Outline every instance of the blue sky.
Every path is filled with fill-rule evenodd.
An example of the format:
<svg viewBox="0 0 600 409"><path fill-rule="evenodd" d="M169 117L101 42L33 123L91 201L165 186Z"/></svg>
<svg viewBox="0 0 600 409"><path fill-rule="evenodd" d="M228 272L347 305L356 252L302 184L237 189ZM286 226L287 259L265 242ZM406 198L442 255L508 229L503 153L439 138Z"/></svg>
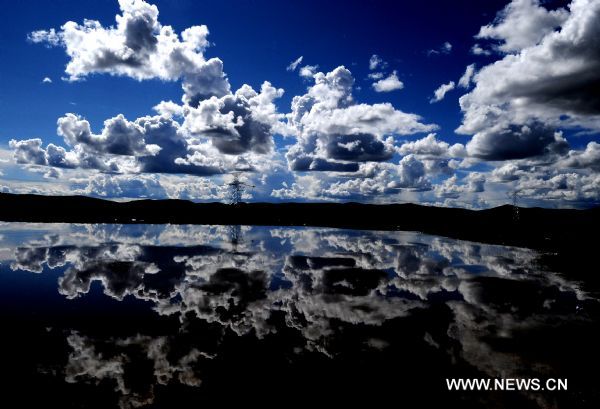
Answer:
<svg viewBox="0 0 600 409"><path fill-rule="evenodd" d="M2 8L11 21L0 28L0 184L2 191L53 194L85 194L107 198L178 197L196 200L222 200L227 196L223 187L234 170L245 170L241 177L256 185L246 200L309 200L382 202L409 201L451 206L488 207L506 202L508 192L517 191L524 204L587 207L600 201L599 105L590 90L597 90L600 49L593 39L598 30L598 1L580 0L569 2L526 0L473 2L411 1L278 2L262 1L135 1L103 1L11 2ZM179 44L193 57L180 67L172 55L161 54L160 30L170 25ZM209 33L197 31L193 41L207 42L190 49L181 33L204 24ZM177 104L178 114L153 108L163 100ZM310 102L308 109L291 106L294 96ZM246 83L259 95L253 100L248 92L236 93ZM433 93L445 84L449 91L435 102ZM48 144L62 148L60 160L53 156ZM458 82L472 63L473 76ZM103 122L112 118L121 118L103 130ZM216 105L220 107L214 117L205 114ZM285 69L302 55L295 70ZM390 78L383 90L374 83ZM57 134L58 118L63 118L62 131ZM197 92L181 91L189 83ZM69 31L61 27L68 21L74 22ZM260 91L264 80L273 88ZM99 22L84 28L85 19ZM369 60L382 62L370 68ZM353 84L339 86L352 77ZM119 27L115 15L123 16Z"/></svg>

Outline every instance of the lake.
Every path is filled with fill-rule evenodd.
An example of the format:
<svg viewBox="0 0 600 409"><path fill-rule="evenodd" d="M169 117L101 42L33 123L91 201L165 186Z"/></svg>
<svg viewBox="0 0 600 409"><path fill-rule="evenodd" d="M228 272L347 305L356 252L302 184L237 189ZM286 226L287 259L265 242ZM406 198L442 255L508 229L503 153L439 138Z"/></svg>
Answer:
<svg viewBox="0 0 600 409"><path fill-rule="evenodd" d="M598 298L567 273L550 270L534 250L469 242L411 232L363 231L305 227L0 223L0 314L2 325L2 398L19 398L22 407L43 404L50 407L139 408L211 407L236 403L266 406L341 404L401 407L513 407L550 408L599 407L598 377L600 336ZM510 379L568 380L568 390L508 391L450 391L445 380L453 378Z"/></svg>

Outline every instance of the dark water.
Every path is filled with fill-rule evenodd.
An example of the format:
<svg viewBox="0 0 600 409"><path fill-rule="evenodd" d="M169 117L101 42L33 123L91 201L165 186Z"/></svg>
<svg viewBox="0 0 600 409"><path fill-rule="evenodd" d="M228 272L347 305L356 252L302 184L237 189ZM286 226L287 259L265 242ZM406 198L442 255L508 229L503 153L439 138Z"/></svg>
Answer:
<svg viewBox="0 0 600 409"><path fill-rule="evenodd" d="M141 225L90 225L5 223L0 225L0 303L2 367L1 400L21 402L16 407L178 408L230 406L234 403L264 407L311 406L461 407L554 408L599 407L599 302L564 272L546 271L538 254L530 250L473 243L408 232L374 232L313 228ZM445 378L567 378L567 391L448 391Z"/></svg>

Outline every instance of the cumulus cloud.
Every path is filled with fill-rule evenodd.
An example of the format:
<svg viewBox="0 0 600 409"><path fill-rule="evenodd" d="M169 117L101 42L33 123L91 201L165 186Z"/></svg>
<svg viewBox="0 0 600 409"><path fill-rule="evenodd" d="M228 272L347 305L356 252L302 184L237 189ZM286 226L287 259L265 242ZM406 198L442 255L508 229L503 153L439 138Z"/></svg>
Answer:
<svg viewBox="0 0 600 409"><path fill-rule="evenodd" d="M491 39L501 41L497 48L501 52L508 53L517 52L526 48L537 44L547 35L559 27L567 20L569 13L565 9L549 10L541 6L539 0L513 0L500 12L493 23L482 27L479 32L475 37L479 39Z"/></svg>
<svg viewBox="0 0 600 409"><path fill-rule="evenodd" d="M492 180L500 182L509 182L517 180L520 178L525 176L528 170L514 162L508 162L499 167L495 168L492 172Z"/></svg>
<svg viewBox="0 0 600 409"><path fill-rule="evenodd" d="M304 78L312 78L317 71L318 67L317 65L306 65L302 67L301 67L299 71L299 75Z"/></svg>
<svg viewBox="0 0 600 409"><path fill-rule="evenodd" d="M554 163L546 164L541 166L530 160L513 160L505 162L502 166L495 168L491 173L489 180L506 184L510 187L510 191L517 193L519 197L544 203L548 205L552 203L559 206L567 206L586 207L598 204L600 197L598 188L600 184L600 178L597 165L594 161L596 148L592 142L585 150L573 150Z"/></svg>
<svg viewBox="0 0 600 409"><path fill-rule="evenodd" d="M220 159L217 154L211 158L205 156L203 161L196 161L192 163L186 160L190 154L190 141L188 136L181 130L179 123L171 119L159 116L152 117L142 117L137 120L143 127L149 131L149 140L161 147L157 154L151 156L147 155L136 158L140 165L139 171L149 173L163 173L205 175L212 175L224 172Z"/></svg>
<svg viewBox="0 0 600 409"><path fill-rule="evenodd" d="M593 129L600 129L600 102L596 90L600 81L600 54L596 45L600 24L600 4L594 1L574 0L570 5L570 13L560 12L562 24L559 31L546 30L544 36L534 42L528 41L524 47L481 69L474 78L475 84L474 90L460 98L460 104L465 117L457 132L472 134L483 131L499 122L506 124L523 124L531 120L539 120L554 126L581 126ZM514 20L501 20L507 24L515 25ZM518 2L526 5L532 2Z"/></svg>
<svg viewBox="0 0 600 409"><path fill-rule="evenodd" d="M451 146L446 142L437 139L436 134L432 133L421 139L410 142L406 142L398 148L398 152L403 155L414 154L420 156L435 156L458 157L465 156L465 150L464 145L458 143Z"/></svg>
<svg viewBox="0 0 600 409"><path fill-rule="evenodd" d="M376 104L357 104L352 95L354 80L349 70L342 66L326 74L319 72L314 75L314 85L310 86L306 94L294 97L292 101L292 111L288 116L288 123L298 142L287 150L286 157L292 170L300 170L357 171L357 162L372 161L382 161L390 159L393 153L393 135L406 135L435 129L435 125L426 125L419 122L421 117L396 110L390 103Z"/></svg>
<svg viewBox="0 0 600 409"><path fill-rule="evenodd" d="M103 153L119 155L137 155L141 156L145 155L152 156L157 154L161 148L157 145L152 144L148 145L145 141L145 134L149 129L142 126L142 122L138 123L129 121L121 114L104 122L104 127L100 135L93 134L88 121L74 114L69 113L63 117L58 119L58 135L63 137L66 143L70 146L84 145L88 150L98 153Z"/></svg>
<svg viewBox="0 0 600 409"><path fill-rule="evenodd" d="M88 121L74 114L67 114L58 120L58 134L63 137L68 149L51 144L45 149L38 140L16 141L10 143L20 164L95 169L105 172L126 174L139 173L163 173L207 176L222 173L228 170L254 170L255 156L272 153L274 133L288 134L288 130L273 101L283 95L283 90L274 87L268 82L263 83L259 92L245 84L233 93L222 70L222 62L217 58L206 60L202 53L209 44L207 26L194 26L183 31L179 37L170 26L163 26L158 21L158 8L141 0L124 0L119 3L121 11L116 26L105 27L96 21L86 19L82 26L72 22L65 23L60 30L38 31L30 35L30 41L62 45L70 58L66 71L74 81L95 73L128 76L141 80L155 78L166 80L182 79L184 93L181 105L170 101L163 101L154 107L159 115L141 117L131 121L120 115L107 119L101 132L94 134Z"/></svg>
<svg viewBox="0 0 600 409"><path fill-rule="evenodd" d="M390 159L393 153L393 142L387 140L383 141L375 139L370 134L337 135L332 133L326 147L327 155L331 158L341 160L351 160L359 162L372 161L381 161Z"/></svg>
<svg viewBox="0 0 600 409"><path fill-rule="evenodd" d="M467 143L466 148L469 155L488 160L497 160L518 159L544 155L559 154L565 154L568 150L568 143L561 133L554 130L539 123L532 123L525 125L511 125L507 127L497 126L478 133Z"/></svg>
<svg viewBox="0 0 600 409"><path fill-rule="evenodd" d="M201 175L209 175L224 172L217 157L210 163L196 164L178 163L178 159L182 160L189 155L189 140L182 134L179 124L171 119L163 116L143 117L131 122L121 115L105 121L104 127L100 135L93 133L88 121L74 114L68 114L58 120L58 133L72 150L51 144L42 149L42 141L38 138L20 141L11 140L9 145L13 150L17 163L29 165L38 165L62 168L76 168L91 169L113 173L181 173Z"/></svg>
<svg viewBox="0 0 600 409"><path fill-rule="evenodd" d="M430 103L435 103L440 101L445 98L446 93L454 89L455 87L455 82L453 81L448 82L450 83L440 85L434 92L434 97L430 99Z"/></svg>
<svg viewBox="0 0 600 409"><path fill-rule="evenodd" d="M87 180L87 184L84 188L75 190L75 193L88 195L97 197L118 198L158 198L162 199L167 197L166 191L162 186L156 175L110 175L100 174L92 177Z"/></svg>
<svg viewBox="0 0 600 409"><path fill-rule="evenodd" d="M48 158L46 152L42 147L42 140L38 138L18 141L14 140L9 141L9 147L14 149L14 156L17 163L37 165L48 165Z"/></svg>
<svg viewBox="0 0 600 409"><path fill-rule="evenodd" d="M563 204L573 203L580 204L597 204L600 198L598 194L600 187L600 173L594 173L585 174L564 169L543 168L535 170L531 169L515 181L514 190L518 192L521 196L546 202L553 201Z"/></svg>
<svg viewBox="0 0 600 409"><path fill-rule="evenodd" d="M600 145L593 141L582 149L570 149L565 136L570 128L599 131L600 105L597 91L600 80L600 56L597 45L600 8L594 0L574 0L568 8L551 10L538 0L514 0L503 9L491 23L480 28L472 52L498 60L485 66L468 65L459 80L440 85L429 102L440 102L456 86L470 91L459 99L464 120L456 132L472 136L468 143L451 145L432 134L420 139L397 142L399 136L431 132L438 127L425 123L418 115L402 112L388 103L369 104L357 102L352 92L355 85L351 72L342 66L323 74L316 65L303 65L302 55L287 66L310 84L305 94L294 96L289 114L278 113L275 102L284 92L265 80L259 91L243 84L236 92L231 89L220 59L203 56L209 44L207 26L194 26L179 33L158 21L158 8L141 0L122 0L114 26L107 26L93 20L65 23L60 29L38 30L27 35L30 42L63 47L69 57L66 72L72 82L99 74L182 82L183 92L182 102L162 101L154 107L157 115L128 120L123 114L107 119L96 134L86 119L71 112L58 119L58 133L65 145L45 144L38 138L9 141L15 162L46 178L55 179L64 174L72 177L78 192L105 197L222 197L219 189L204 180L195 184L176 179L181 175L213 176L233 170L254 171L266 175L275 169L287 172L283 167L299 172L324 171L319 175L285 173L276 180L290 183L272 191L275 197L352 198L410 190L449 200L484 191L485 182L512 184L538 198L590 201L597 179ZM403 88L396 71L390 73L384 60L375 54L370 57L368 78L376 92L387 92ZM483 160L505 162L492 164L489 172L463 175L472 164ZM273 136L277 134L293 139L293 143L276 152ZM447 42L433 53L449 53L453 46Z"/></svg>
<svg viewBox="0 0 600 409"><path fill-rule="evenodd" d="M44 174L44 178L49 179L57 179L61 177L62 176L62 172L58 169L56 168L48 168Z"/></svg>
<svg viewBox="0 0 600 409"><path fill-rule="evenodd" d="M460 182L456 174L451 176L442 183L434 186L435 194L439 197L455 199L461 197L466 193L479 193L483 192L486 179L485 175L479 172L469 172Z"/></svg>
<svg viewBox="0 0 600 409"><path fill-rule="evenodd" d="M113 174L131 175L138 174L174 174L206 176L221 174L231 170L270 172L282 161L273 150L272 134L279 128L286 132L285 126L280 121L282 115L277 112L272 100L281 96L283 91L265 82L258 93L246 84L233 94L220 98L215 97L202 101L197 108L169 103L162 103L156 108L162 115L141 117L131 122L120 114L106 121L100 134L92 133L90 122L74 114L68 114L58 120L58 134L63 136L67 149L51 144L44 148L40 138L18 141L12 140L9 144L16 162L27 166L31 169L36 166L70 169L90 169ZM118 186L105 188L106 182L123 181L127 178L115 179L97 179L85 189L91 194L107 197L118 197L122 196ZM149 184L147 194L154 197L164 195L159 188ZM186 196L195 195L182 185L179 190ZM46 170L49 176L56 176L58 171ZM183 118L182 125L174 119L176 115Z"/></svg>
<svg viewBox="0 0 600 409"><path fill-rule="evenodd" d="M60 33L57 33L55 29L53 28L47 30L37 30L30 33L27 36L28 41L35 43L42 43L47 45L48 47L53 46L58 46L61 42L62 39Z"/></svg>
<svg viewBox="0 0 600 409"><path fill-rule="evenodd" d="M497 40L496 49L502 53L499 60L482 68L472 76L473 90L460 98L460 105L464 115L462 123L457 132L474 136L465 146L470 156L486 160L523 160L541 158L546 164L545 175L553 174L537 184L547 186L550 180L578 180L571 184L587 190L592 182L580 176L569 177L551 173L562 167L582 169L583 176L593 179L595 146L590 144L585 150L569 150L569 143L558 129L581 128L596 131L600 129L600 104L596 90L600 81L600 55L596 40L599 34L600 5L597 1L573 0L567 9L548 10L536 0L514 0L499 14L494 22L481 28L477 38ZM501 167L493 172L493 179L505 182L528 180L524 174L526 162ZM536 189L524 189L539 198L552 196L539 194ZM574 199L575 195L561 195L564 200Z"/></svg>
<svg viewBox="0 0 600 409"><path fill-rule="evenodd" d="M162 116L165 116L169 118L174 117L184 117L185 111L184 106L178 104L172 101L162 101L153 107L153 110Z"/></svg>
<svg viewBox="0 0 600 409"><path fill-rule="evenodd" d="M534 158L509 160L493 170L489 179L494 182L509 184L512 191L518 192L520 197L547 203L554 202L558 205L565 205L583 207L597 204L600 199L598 187L600 182L599 145L595 142L589 142L585 149L577 150L568 150L567 145L561 150L561 154L549 157L545 156L538 161ZM551 144L547 149L552 149Z"/></svg>
<svg viewBox="0 0 600 409"><path fill-rule="evenodd" d="M296 176L294 183L272 191L271 196L278 198L305 198L322 200L341 199L362 199L388 195L394 195L404 191L409 192L422 192L431 190L431 183L429 177L429 173L426 163L413 155L406 155L398 163L382 162L368 162L356 164L352 174L342 178L331 175L325 176L308 175L304 176Z"/></svg>
<svg viewBox="0 0 600 409"><path fill-rule="evenodd" d="M600 172L600 144L592 141L587 145L585 149L581 151L575 150L569 151L568 155L558 164L559 169L560 167L591 169L596 172Z"/></svg>
<svg viewBox="0 0 600 409"><path fill-rule="evenodd" d="M188 178L175 176L171 178L163 176L160 179L160 184L165 191L168 198L174 198L190 200L213 200L221 201L229 197L228 185L214 181L209 178L196 178L192 180ZM244 199L249 198L244 195Z"/></svg>
<svg viewBox="0 0 600 409"><path fill-rule="evenodd" d="M25 165L36 166L48 166L68 169L77 168L96 169L108 172L120 172L120 167L119 161L113 158L107 158L98 156L91 153L80 147L76 147L76 149L69 151L60 146L49 143L46 148L42 148L42 140L38 138L24 140L10 140L9 147L13 149L13 153L16 163Z"/></svg>
<svg viewBox="0 0 600 409"><path fill-rule="evenodd" d="M401 89L405 86L398 78L397 73L398 72L394 71L389 76L373 83L372 85L373 89L377 92L388 92Z"/></svg>
<svg viewBox="0 0 600 409"><path fill-rule="evenodd" d="M426 176L425 165L413 155L407 155L401 159L398 165L397 170L399 178L391 183L390 188L401 188L417 190L428 190L432 187Z"/></svg>
<svg viewBox="0 0 600 409"><path fill-rule="evenodd" d="M52 83L52 79L48 77L44 77L42 81L42 83Z"/></svg>
<svg viewBox="0 0 600 409"><path fill-rule="evenodd" d="M264 82L259 94L250 86L244 85L233 94L227 95L220 98L214 97L201 101L197 107L188 107L185 114L184 126L191 134L210 138L213 144L220 152L228 154L239 154L251 151L258 153L268 153L273 147L272 135L283 115L278 114L273 101L283 95L283 89L277 89L268 82Z"/></svg>
<svg viewBox="0 0 600 409"><path fill-rule="evenodd" d="M199 100L212 96L220 97L228 93L230 88L229 83L223 71L223 62L217 58L206 59L202 53L210 45L207 37L209 33L206 26L193 26L186 29L178 35L171 26L163 26L158 20L158 8L141 0L119 0L121 14L116 16L116 26L104 27L96 20L85 20L82 25L71 21L65 23L58 31L54 29L33 31L28 37L31 42L64 47L70 59L65 70L71 81L76 81L95 73L107 73L112 75L132 77L138 80L157 78L168 81L183 79L183 88L185 92L185 101L194 106Z"/></svg>

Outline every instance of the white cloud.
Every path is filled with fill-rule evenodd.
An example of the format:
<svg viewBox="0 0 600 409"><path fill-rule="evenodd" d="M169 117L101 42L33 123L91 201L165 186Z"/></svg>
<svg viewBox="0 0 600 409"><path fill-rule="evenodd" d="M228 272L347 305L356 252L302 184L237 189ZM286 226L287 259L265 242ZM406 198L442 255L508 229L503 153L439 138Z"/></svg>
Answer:
<svg viewBox="0 0 600 409"><path fill-rule="evenodd" d="M377 92L390 92L396 90L403 89L404 85L398 78L396 70L392 72L389 76L376 82L372 84L373 89Z"/></svg>
<svg viewBox="0 0 600 409"><path fill-rule="evenodd" d="M214 97L201 101L197 107L162 101L155 108L161 115L141 117L131 122L122 115L107 119L100 134L92 133L90 122L74 114L67 114L58 120L58 134L63 137L68 149L50 143L44 148L40 138L19 141L11 140L9 144L17 163L35 172L45 172L48 177L56 177L60 173L54 168L98 170L126 176L116 180L121 182L142 174L184 174L207 176L238 170L268 174L283 160L273 149L273 133L279 130L283 133L290 131L282 121L283 115L278 113L273 101L284 93L265 81L258 93L246 84L235 92L220 98ZM118 186L114 184L102 187L113 180L98 180L95 186L89 187L90 194L100 195L115 194ZM198 191L179 184L180 190L191 196ZM177 122L174 117L182 118L182 123ZM101 194L100 187L109 193ZM46 167L41 170L33 167Z"/></svg>
<svg viewBox="0 0 600 409"><path fill-rule="evenodd" d="M486 178L484 174L477 172L471 172L460 181L456 174L450 177L440 184L434 186L434 193L439 197L455 199L459 198L468 193L480 193L484 191L484 187L486 180Z"/></svg>
<svg viewBox="0 0 600 409"><path fill-rule="evenodd" d="M501 43L497 48L499 51L507 53L517 52L540 43L543 38L565 22L569 15L565 9L549 10L541 6L539 0L513 0L498 15L494 23L483 26L475 37L479 39L492 39L501 41Z"/></svg>
<svg viewBox="0 0 600 409"><path fill-rule="evenodd" d="M69 169L77 168L92 169L114 173L136 173L140 172L159 173L187 173L201 175L223 173L218 157L211 164L197 165L177 163L177 159L187 156L189 141L182 133L178 123L167 117L155 116L142 117L130 122L122 115L106 120L101 135L94 134L88 121L73 114L68 114L58 120L58 134L64 137L65 142L71 150L50 143L46 148L42 148L42 141L38 138L19 141L11 140L9 146L13 149L16 162L20 164L48 166Z"/></svg>
<svg viewBox="0 0 600 409"><path fill-rule="evenodd" d="M496 160L519 159L538 156L557 154L564 154L568 149L568 143L560 133L539 123L535 122L519 126L511 125L506 127L500 124L477 133L467 144L466 148L469 155L488 160Z"/></svg>
<svg viewBox="0 0 600 409"><path fill-rule="evenodd" d="M106 120L101 134L94 134L88 121L74 114L67 114L58 120L58 134L63 137L70 150L51 144L42 149L42 140L10 141L18 163L33 166L92 169L120 174L141 173L190 174L205 176L217 174L232 170L253 170L260 161L255 155L269 155L273 147L273 133L278 132L285 135L290 132L273 102L283 94L283 90L274 87L265 80L259 93L245 83L233 94L222 70L222 62L216 58L206 60L202 53L208 45L206 26L194 26L177 35L170 26L163 26L158 21L158 8L141 0L122 0L116 26L104 27L97 21L87 20L81 25L71 22L64 23L60 31L40 31L30 35L30 41L63 45L70 58L66 71L74 81L94 73L129 76L141 80L152 78L167 80L183 79L183 104L179 105L171 101L162 101L153 108L159 115L142 117L130 122L122 114Z"/></svg>
<svg viewBox="0 0 600 409"><path fill-rule="evenodd" d="M153 107L153 110L159 114L170 118L175 116L176 117L183 117L185 113L185 107L177 104L172 101L162 101Z"/></svg>
<svg viewBox="0 0 600 409"><path fill-rule="evenodd" d="M53 46L57 46L61 44L62 38L60 34L56 32L55 28L52 28L48 30L40 30L34 31L28 34L27 37L28 40L33 43L45 43L48 47Z"/></svg>
<svg viewBox="0 0 600 409"><path fill-rule="evenodd" d="M514 189L523 197L545 201L556 201L562 204L570 202L583 203L588 202L595 203L600 199L599 195L600 189L600 173L584 174L556 169L546 169L536 172L531 170L517 180Z"/></svg>
<svg viewBox="0 0 600 409"><path fill-rule="evenodd" d="M483 55L488 56L492 54L491 51L488 50L483 48L478 44L474 44L471 49L471 53L475 55Z"/></svg>
<svg viewBox="0 0 600 409"><path fill-rule="evenodd" d="M446 142L436 138L436 134L432 133L421 139L410 142L406 142L397 149L399 154L404 155L413 154L419 156L430 156L453 157L460 157L465 156L465 150L464 145L458 143L451 146Z"/></svg>
<svg viewBox="0 0 600 409"><path fill-rule="evenodd" d="M302 55L295 60L290 63L286 68L287 71L295 71L300 64L302 63L303 57Z"/></svg>
<svg viewBox="0 0 600 409"><path fill-rule="evenodd" d="M42 81L42 83L52 83L52 79L48 77L44 77Z"/></svg>
<svg viewBox="0 0 600 409"><path fill-rule="evenodd" d="M191 134L210 138L213 144L220 152L228 154L239 154L251 151L258 153L268 153L273 147L272 133L277 127L282 115L278 113L273 101L283 95L283 90L274 88L269 82L264 82L259 94L248 85L244 85L232 95L227 95L220 98L214 97L200 102L197 108L191 107L186 108L184 126Z"/></svg>
<svg viewBox="0 0 600 409"><path fill-rule="evenodd" d="M378 196L391 195L396 195L404 191L419 192L431 190L431 184L427 174L427 169L425 164L413 155L406 155L398 164L386 162L371 162L361 163L356 172L348 177L338 177L331 174L321 175L296 175L293 184L279 189L273 189L271 195L276 198L285 199L299 198L324 200L343 199L351 199L355 198L372 200Z"/></svg>
<svg viewBox="0 0 600 409"><path fill-rule="evenodd" d="M347 178L333 182L328 186L323 188L321 194L333 197L365 197L389 194L396 194L402 190L421 191L426 191L431 189L431 183L427 177L426 166L412 155L406 155L398 164L386 163L372 163L362 165L359 173L365 176L357 178Z"/></svg>
<svg viewBox="0 0 600 409"><path fill-rule="evenodd" d="M532 24L544 33L543 37L531 39L526 33L521 33L524 37L519 44L513 37L505 37L506 50L513 52L482 68L474 77L475 86L472 91L460 98L460 105L464 115L462 123L456 132L475 135L467 147L470 153L486 158L522 158L528 155L538 155L557 151L566 152L566 141L554 138L555 127L571 128L579 127L600 131L600 99L596 91L600 78L600 55L596 40L600 34L600 2L588 0L572 0L569 13L562 11L550 15L558 15L562 25L558 31L554 31L554 23L540 27L540 23L535 16L550 13L542 10L531 14ZM519 14L519 19L501 15L495 24L506 28L525 18L527 14ZM542 7L530 1L510 3L514 5ZM515 33L520 33L520 28L514 27Z"/></svg>
<svg viewBox="0 0 600 409"><path fill-rule="evenodd" d="M314 85L310 87L305 95L293 97L292 112L287 116L290 129L297 138L297 143L288 149L286 156L292 170L303 171L338 171L353 172L358 170L358 162L371 161L381 161L390 159L394 151L392 134L403 135L429 131L435 129L436 125L425 125L420 122L420 117L397 110L389 103L377 104L357 104L352 95L354 80L349 70L342 66L326 74L319 72L314 75Z"/></svg>
<svg viewBox="0 0 600 409"><path fill-rule="evenodd" d="M516 163L510 161L493 170L491 180L498 182L509 182L517 180L522 177L524 177L527 171L520 166Z"/></svg>
<svg viewBox="0 0 600 409"><path fill-rule="evenodd" d="M454 89L455 87L455 82L453 81L448 82L450 83L440 85L434 92L434 97L430 99L430 103L435 103L440 101L445 98L446 93Z"/></svg>
<svg viewBox="0 0 600 409"><path fill-rule="evenodd" d="M70 113L58 119L58 135L63 137L66 143L70 146L84 145L86 149L92 152L120 155L154 156L161 150L160 146L153 144L147 144L145 140L146 133L149 129L143 127L142 123L130 122L121 114L104 122L104 127L101 134L97 135L92 133L90 125L88 121L74 114Z"/></svg>
<svg viewBox="0 0 600 409"><path fill-rule="evenodd" d="M435 134L432 133L421 139L414 141L404 143L395 150L401 155L413 155L422 162L428 175L452 175L457 168L464 167L466 159L460 159L467 156L465 146L461 144L457 143L451 146L447 142L437 139Z"/></svg>
<svg viewBox="0 0 600 409"><path fill-rule="evenodd" d="M469 87L472 81L475 71L475 64L471 64L466 67L464 74L461 77L458 82L458 86L465 89Z"/></svg>
<svg viewBox="0 0 600 409"><path fill-rule="evenodd" d="M38 138L18 141L14 140L9 141L9 147L15 150L15 158L18 163L24 163L36 165L47 165L48 161L46 153L41 147L42 145L42 140Z"/></svg>
<svg viewBox="0 0 600 409"><path fill-rule="evenodd" d="M383 68L386 64L378 55L374 54L370 57L369 62L369 68L370 70L374 70L378 68Z"/></svg>
<svg viewBox="0 0 600 409"><path fill-rule="evenodd" d="M430 56L440 54L450 54L452 50L453 47L451 43L446 41L442 45L435 49L432 49L427 52L427 55Z"/></svg>
<svg viewBox="0 0 600 409"><path fill-rule="evenodd" d="M384 77L384 73L382 72L371 72L373 73L369 73L368 76L369 79L378 80L383 78Z"/></svg>
<svg viewBox="0 0 600 409"><path fill-rule="evenodd" d="M229 197L228 186L222 183L218 183L209 178L200 178L190 179L189 177L173 176L162 176L160 180L162 188L166 191L168 198L174 198L190 200L216 200L221 201Z"/></svg>
<svg viewBox="0 0 600 409"><path fill-rule="evenodd" d="M44 174L44 178L49 179L59 179L62 175L62 171L57 168L48 168Z"/></svg>
<svg viewBox="0 0 600 409"><path fill-rule="evenodd" d="M166 198L167 196L165 191L156 175L111 175L99 174L88 179L86 187L73 191L77 194L82 194L99 197L118 198Z"/></svg>
<svg viewBox="0 0 600 409"><path fill-rule="evenodd" d="M461 130L471 132L488 126L488 121L480 124L473 123L478 117L501 107L502 113L512 119L522 121L527 118L536 117L543 120L557 120L560 115L567 114L589 118L580 118L583 125L593 123L592 117L600 115L597 95L592 90L596 82L600 80L600 56L594 44L600 30L600 3L586 0L574 0L571 4L571 12L559 32L549 32L539 43L482 68L475 77L476 86L474 90L461 98L461 106L465 112L465 118Z"/></svg>
<svg viewBox="0 0 600 409"><path fill-rule="evenodd" d="M76 81L95 73L107 73L113 75L126 76L141 80L156 78L168 81L182 79L186 102L194 106L198 100L213 96L223 96L229 92L229 84L223 71L223 63L219 58L204 59L203 51L210 45L207 39L208 31L206 26L195 26L185 29L180 36L170 27L159 24L157 7L142 0L119 0L121 14L116 16L116 26L104 27L96 20L85 20L81 25L71 21L65 23L60 30L41 30L30 33L29 38L32 42L64 47L70 59L65 70L71 81Z"/></svg>
<svg viewBox="0 0 600 409"><path fill-rule="evenodd" d="M115 26L102 26L98 21L68 22L58 30L38 30L27 36L30 42L65 47L69 59L66 71L72 82L99 73L143 79L182 80L183 102L162 101L153 108L159 114L128 120L122 114L106 120L99 133L94 133L88 120L69 113L58 120L58 134L64 138L65 146L45 145L39 138L8 142L17 163L35 173L33 192L69 192L69 185L58 179L73 180L72 190L103 197L150 197L223 198L224 192L212 178L185 179L185 175L211 176L234 170L247 171L262 193L280 197L367 199L419 192L414 198L452 203L482 194L474 203L489 199L489 189L513 188L540 200L589 201L599 198L600 145L593 141L583 149L572 150L558 127L600 131L600 100L596 92L600 78L600 54L595 43L600 34L600 6L593 0L573 0L569 10L548 10L536 0L514 0L489 24L481 28L472 53L492 56L498 60L476 71L475 64L467 66L459 81L440 85L430 102L441 101L455 86L472 90L459 99L464 121L457 131L473 137L465 144L450 144L431 135L396 146L398 136L434 131L437 126L424 123L420 116L398 110L389 103L365 104L354 99L354 77L344 66L327 73L318 72L318 65L303 65L301 56L287 66L311 83L304 95L294 96L289 114L278 113L275 102L284 92L265 81L258 92L245 84L233 93L219 58L206 59L204 53L209 44L207 26L194 26L179 34L158 22L158 8L140 0L122 1ZM404 88L395 71L390 74L385 61L375 54L370 59L368 77L377 93ZM294 138L294 143L276 152L273 134ZM490 171L474 173L470 166L488 160ZM453 47L447 42L433 53L449 53ZM324 173L294 174L285 169L286 161L290 171L320 171ZM272 184L284 181L290 182L281 189L272 189ZM8 183L11 191L25 192Z"/></svg>
<svg viewBox="0 0 600 409"><path fill-rule="evenodd" d="M299 75L302 77L307 78L312 78L313 76L316 72L319 66L315 65L306 65L302 67L301 67L299 71Z"/></svg>
<svg viewBox="0 0 600 409"><path fill-rule="evenodd" d="M588 143L584 150L571 150L565 158L560 161L557 165L560 168L566 167L567 168L573 168L590 169L596 172L600 172L600 144L593 141Z"/></svg>

